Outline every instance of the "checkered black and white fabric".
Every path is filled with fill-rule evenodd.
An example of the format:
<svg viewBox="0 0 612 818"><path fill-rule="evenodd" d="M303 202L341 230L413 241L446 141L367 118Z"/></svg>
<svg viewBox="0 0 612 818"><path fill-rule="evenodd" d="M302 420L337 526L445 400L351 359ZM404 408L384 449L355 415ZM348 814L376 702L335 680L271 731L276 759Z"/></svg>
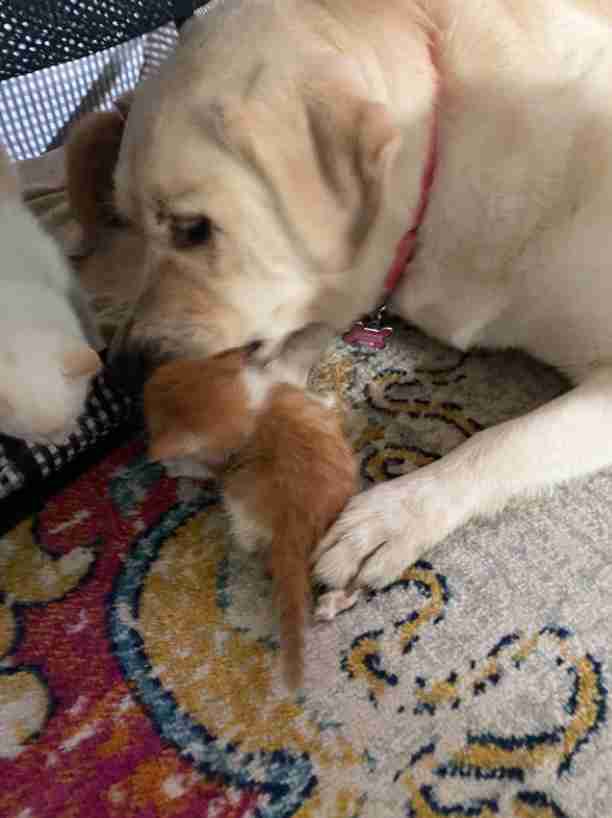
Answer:
<svg viewBox="0 0 612 818"><path fill-rule="evenodd" d="M87 57L38 70L25 76L4 79L0 84L0 140L16 160L32 158L61 145L66 133L75 120L85 113L94 110L108 110L117 97L130 90L146 75L157 68L175 46L178 32L172 23L151 33Z"/></svg>
<svg viewBox="0 0 612 818"><path fill-rule="evenodd" d="M204 14L220 0L94 0L0 0L0 140L16 161L38 156L61 145L70 126L85 113L96 110L108 110L115 99L136 86L140 80L153 73L176 46L178 35L174 20L181 10Z"/></svg>
<svg viewBox="0 0 612 818"><path fill-rule="evenodd" d="M43 446L29 443L0 435L0 500L7 498L14 492L33 481L47 478L59 472L79 455L90 449L102 439L127 421L132 412L133 402L128 396L116 390L108 381L107 377L103 373L94 380L85 410L79 421L79 428L70 438L66 445L58 446L53 445Z"/></svg>

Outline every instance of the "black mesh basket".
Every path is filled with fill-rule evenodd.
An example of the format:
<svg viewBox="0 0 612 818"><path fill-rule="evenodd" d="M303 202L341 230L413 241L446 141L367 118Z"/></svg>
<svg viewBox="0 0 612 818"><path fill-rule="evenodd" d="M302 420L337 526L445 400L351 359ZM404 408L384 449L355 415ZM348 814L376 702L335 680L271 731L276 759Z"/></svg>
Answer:
<svg viewBox="0 0 612 818"><path fill-rule="evenodd" d="M60 146L72 122L88 111L108 109L117 97L133 88L141 79L156 69L176 45L178 27L195 11L205 13L207 3L195 0L43 0L0 0L0 139L16 161L32 158Z"/></svg>
<svg viewBox="0 0 612 818"><path fill-rule="evenodd" d="M178 18L178 22L194 10L189 2L178 3L170 0L42 0L4 0L0 5L0 81L17 77L100 52L148 33Z"/></svg>
<svg viewBox="0 0 612 818"><path fill-rule="evenodd" d="M41 0L5 0L0 6L0 81L27 74L61 63L89 56L138 37L164 25L172 19L174 10L172 0L113 0L109 2L97 0L65 0L61 2L45 2Z"/></svg>

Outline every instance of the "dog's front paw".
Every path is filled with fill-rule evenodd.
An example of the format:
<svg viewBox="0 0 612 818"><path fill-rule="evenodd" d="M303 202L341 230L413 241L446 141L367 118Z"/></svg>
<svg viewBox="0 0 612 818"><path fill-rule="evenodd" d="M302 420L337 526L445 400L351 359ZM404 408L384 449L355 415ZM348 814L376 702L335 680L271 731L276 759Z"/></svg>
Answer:
<svg viewBox="0 0 612 818"><path fill-rule="evenodd" d="M343 588L351 584L357 586L384 587L397 579L407 567L420 558L424 551L441 540L464 519L463 502L457 500L454 491L450 490L446 480L432 479L431 470L428 466L427 474L406 476L378 486L354 497L316 549L313 556L315 578L330 588Z"/></svg>

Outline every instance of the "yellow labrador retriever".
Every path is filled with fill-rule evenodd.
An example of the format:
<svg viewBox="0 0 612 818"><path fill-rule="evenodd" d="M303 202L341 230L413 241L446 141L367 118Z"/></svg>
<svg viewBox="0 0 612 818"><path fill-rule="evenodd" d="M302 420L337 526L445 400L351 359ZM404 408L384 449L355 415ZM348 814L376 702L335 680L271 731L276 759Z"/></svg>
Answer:
<svg viewBox="0 0 612 818"><path fill-rule="evenodd" d="M612 2L607 0L304 0L226 0L186 27L178 53L134 97L115 174L117 210L144 233L147 244L147 282L122 339L117 358L169 356L260 341L262 355L276 355L288 337L312 323L339 332L377 305L400 240L420 221L415 257L391 296L390 309L454 346L519 347L561 369L576 383L573 391L530 414L478 434L437 463L355 497L319 548L316 575L331 585L388 583L426 550L473 515L495 512L517 493L529 493L612 464ZM433 142L437 156L427 209L423 210L423 186Z"/></svg>

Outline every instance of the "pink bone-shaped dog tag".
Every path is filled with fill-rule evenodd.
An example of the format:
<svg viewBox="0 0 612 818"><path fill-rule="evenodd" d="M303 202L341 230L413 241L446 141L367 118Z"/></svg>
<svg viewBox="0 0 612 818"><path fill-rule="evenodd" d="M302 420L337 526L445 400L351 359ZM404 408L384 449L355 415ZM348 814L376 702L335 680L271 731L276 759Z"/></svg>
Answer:
<svg viewBox="0 0 612 818"><path fill-rule="evenodd" d="M386 345L386 339L391 335L393 331L391 327L383 327L369 326L362 321L357 321L343 337L344 341L349 344L356 346L366 346L373 349L383 349Z"/></svg>

